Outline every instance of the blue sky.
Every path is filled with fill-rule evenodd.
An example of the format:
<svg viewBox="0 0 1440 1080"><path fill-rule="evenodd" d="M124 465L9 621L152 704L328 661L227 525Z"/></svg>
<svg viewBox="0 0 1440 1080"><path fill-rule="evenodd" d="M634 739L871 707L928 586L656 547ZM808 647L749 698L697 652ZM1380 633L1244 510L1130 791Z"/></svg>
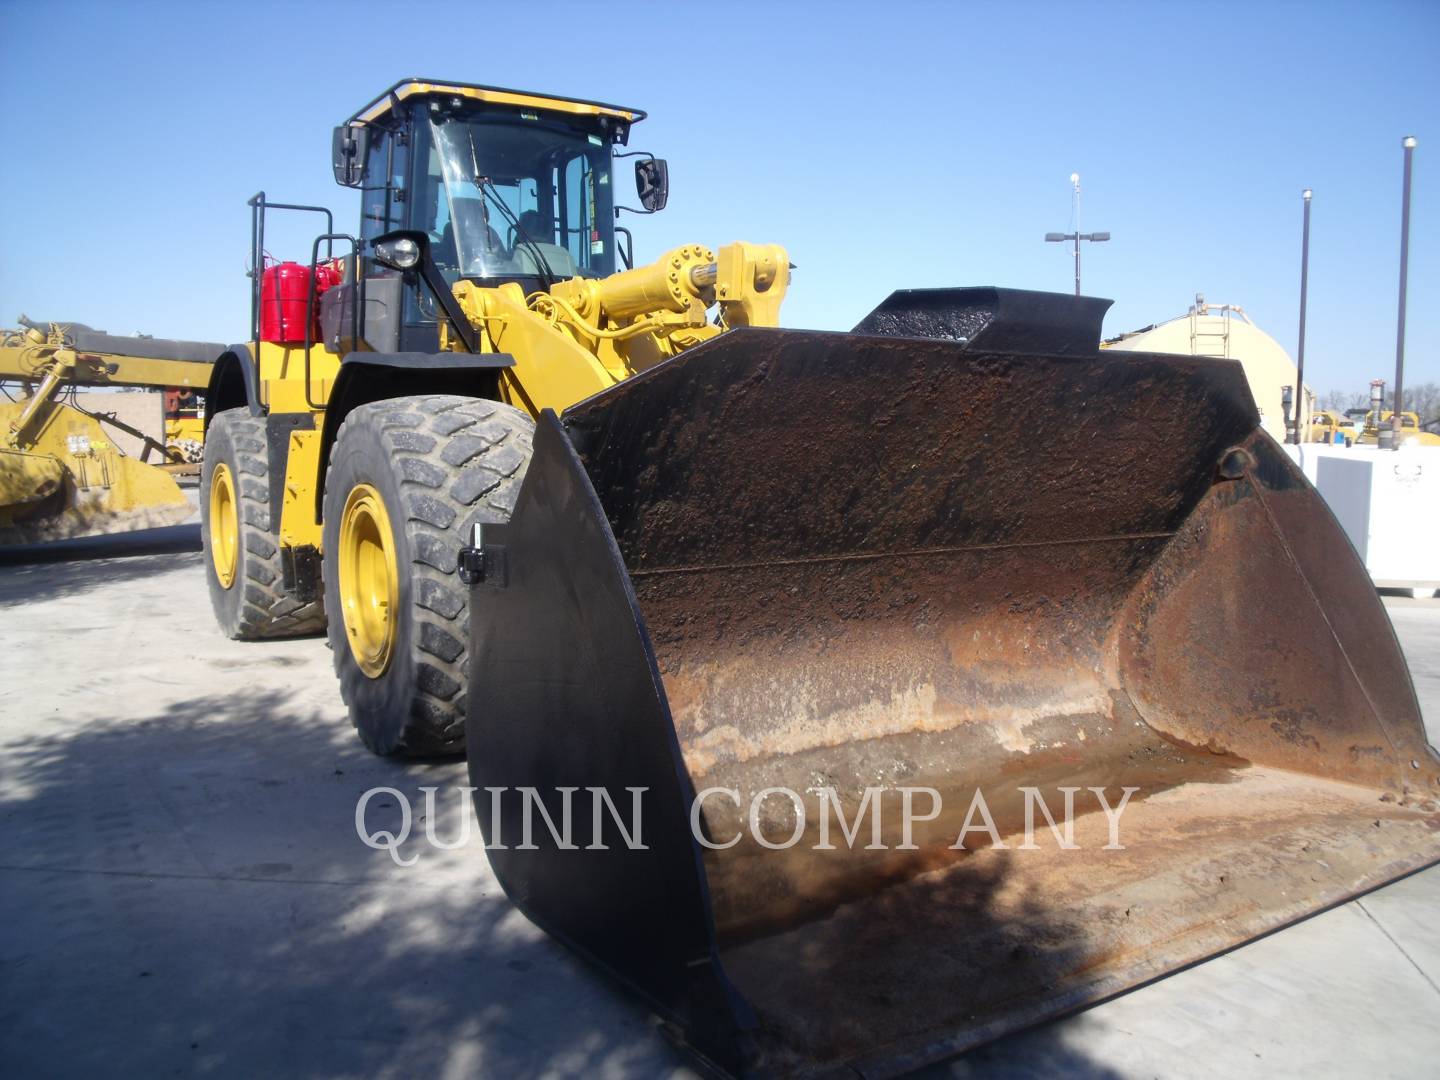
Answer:
<svg viewBox="0 0 1440 1080"><path fill-rule="evenodd" d="M1301 189L1315 189L1306 381L1318 389L1363 390L1371 377L1393 376L1403 134L1417 135L1406 382L1440 379L1440 3L1341 4L731 3L711 8L644 4L89 3L0 0L0 31L9 55L0 70L0 135L8 157L1 174L0 325L17 315L82 321L113 331L235 341L247 332L248 197L263 187L274 199L331 205L343 230L355 228L356 194L333 184L328 161L330 128L389 83L416 74L597 98L648 109L630 144L670 159L672 198L664 214L629 220L642 260L680 243L783 242L798 267L782 320L788 325L846 330L895 287L989 284L1067 291L1073 287L1069 249L1041 238L1070 226L1070 172L1082 174L1085 230L1108 229L1115 239L1084 252L1085 292L1114 298L1107 334L1181 315L1200 290L1213 302L1239 304L1293 353L1297 336ZM268 246L280 257L305 258L309 239L297 232Z"/></svg>

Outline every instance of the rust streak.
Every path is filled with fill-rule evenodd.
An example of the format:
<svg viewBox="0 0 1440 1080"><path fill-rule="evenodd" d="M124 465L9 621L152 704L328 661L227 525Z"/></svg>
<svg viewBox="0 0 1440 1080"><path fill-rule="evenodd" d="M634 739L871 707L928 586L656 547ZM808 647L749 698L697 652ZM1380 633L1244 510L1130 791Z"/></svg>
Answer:
<svg viewBox="0 0 1440 1080"><path fill-rule="evenodd" d="M1038 541L932 547L873 552L863 552L705 565L698 564L650 569L633 569L629 575L634 578L785 566L792 566L898 558L1066 546L1154 539L1169 540L1174 532L1138 532L1122 534Z"/></svg>

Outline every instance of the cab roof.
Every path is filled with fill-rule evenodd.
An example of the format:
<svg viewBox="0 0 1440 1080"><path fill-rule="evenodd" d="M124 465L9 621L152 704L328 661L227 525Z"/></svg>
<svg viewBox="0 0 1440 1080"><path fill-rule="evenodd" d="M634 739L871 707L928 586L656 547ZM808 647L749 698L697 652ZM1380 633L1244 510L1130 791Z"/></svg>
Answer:
<svg viewBox="0 0 1440 1080"><path fill-rule="evenodd" d="M347 122L369 124L381 121L407 99L422 97L459 97L473 100L574 115L604 117L620 121L626 126L644 119L647 114L642 110L593 101L542 94L490 86L412 77L398 82L359 109Z"/></svg>

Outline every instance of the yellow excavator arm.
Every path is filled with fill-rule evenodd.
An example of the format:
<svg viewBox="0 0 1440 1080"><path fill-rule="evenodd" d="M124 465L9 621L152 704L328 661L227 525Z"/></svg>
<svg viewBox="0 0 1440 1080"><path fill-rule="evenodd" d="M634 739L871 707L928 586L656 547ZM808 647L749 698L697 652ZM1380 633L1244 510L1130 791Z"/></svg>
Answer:
<svg viewBox="0 0 1440 1080"><path fill-rule="evenodd" d="M78 386L105 387L186 387L203 390L209 379L212 363L223 347L206 343L160 341L151 338L102 335L86 330L77 335L68 324L51 324L45 328L21 316L23 329L0 331L0 381L11 379L38 381L51 371L59 372L65 381ZM83 346L100 338L115 348L154 349L157 344L176 354L193 350L194 356L174 359L160 356L134 355L121 351L97 350Z"/></svg>
<svg viewBox="0 0 1440 1080"><path fill-rule="evenodd" d="M60 399L66 388L78 387L205 388L219 347L202 343L110 336L73 324L39 324L21 317L22 328L0 332L0 382L18 383L24 390L17 399L0 402L0 544L27 543L173 524L190 515L191 506L166 470L120 452L108 427L136 436L167 461L173 457L165 445L114 416L99 416Z"/></svg>

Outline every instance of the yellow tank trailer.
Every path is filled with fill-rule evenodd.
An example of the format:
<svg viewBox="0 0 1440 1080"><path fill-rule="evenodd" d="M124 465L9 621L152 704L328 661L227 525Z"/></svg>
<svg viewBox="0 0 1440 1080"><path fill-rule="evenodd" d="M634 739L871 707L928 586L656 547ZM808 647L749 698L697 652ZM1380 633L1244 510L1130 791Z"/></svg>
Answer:
<svg viewBox="0 0 1440 1080"><path fill-rule="evenodd" d="M73 391L78 387L180 388L192 394L208 384L212 361L223 349L222 345L103 334L78 324L38 324L22 318L22 328L0 332L0 379L8 399L0 403L0 544L13 545L177 524L194 511L170 471L187 469L183 457L158 440L115 416L80 407ZM142 458L124 453L115 443L120 432L139 440L144 449ZM192 419L190 437L202 436ZM153 451L157 464L146 461Z"/></svg>

